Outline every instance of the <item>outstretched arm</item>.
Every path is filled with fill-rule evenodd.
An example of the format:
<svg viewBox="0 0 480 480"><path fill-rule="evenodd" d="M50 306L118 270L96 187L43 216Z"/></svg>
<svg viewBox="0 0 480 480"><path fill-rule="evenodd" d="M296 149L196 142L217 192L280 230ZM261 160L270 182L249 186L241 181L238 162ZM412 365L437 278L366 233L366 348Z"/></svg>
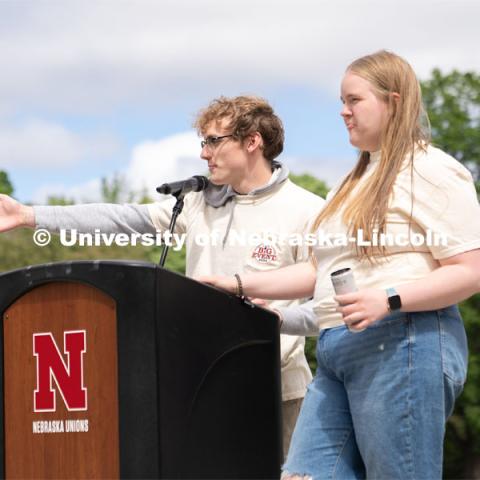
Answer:
<svg viewBox="0 0 480 480"><path fill-rule="evenodd" d="M6 195L0 195L0 232L20 227L43 228L56 233L61 229L75 229L83 233L93 232L97 230L107 233L131 233L135 232L148 233L155 233L156 229L152 222L147 205L127 204L123 205L111 204L94 204L63 206L26 206Z"/></svg>
<svg viewBox="0 0 480 480"><path fill-rule="evenodd" d="M35 226L39 228L43 228L56 233L61 229L76 230L83 233L93 233L97 230L106 233L155 233L155 229L149 214L147 205L125 204L90 204L66 206L34 206Z"/></svg>
<svg viewBox="0 0 480 480"><path fill-rule="evenodd" d="M285 299L283 300L311 297L313 294L316 276L316 270L311 262L300 263L275 270L264 272L244 274L240 275L244 295L251 297L269 299ZM236 278L232 276L203 276L196 279L232 293L238 293L238 286Z"/></svg>

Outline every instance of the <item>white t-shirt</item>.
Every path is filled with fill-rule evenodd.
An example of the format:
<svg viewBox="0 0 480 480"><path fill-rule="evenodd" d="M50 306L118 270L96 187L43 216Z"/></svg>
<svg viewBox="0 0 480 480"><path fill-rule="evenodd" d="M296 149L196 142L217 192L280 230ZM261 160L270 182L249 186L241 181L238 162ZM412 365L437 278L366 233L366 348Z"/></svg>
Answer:
<svg viewBox="0 0 480 480"><path fill-rule="evenodd" d="M208 205L202 192L192 193L185 197L185 206L176 224L176 232L187 233L186 242L186 276L194 276L214 274L232 275L236 273L259 272L272 270L307 260L308 249L291 243L288 238L294 235L303 235L309 231L309 224L322 208L325 200L299 187L287 179L266 192L258 194L236 195L226 204L217 208ZM292 335L280 335L281 354L282 398L285 401L303 397L312 378L304 352L304 337ZM149 205L149 210L152 221L158 230L163 231L168 226L171 208L168 201ZM297 304L297 301L283 301L279 300L270 302L270 306L274 308Z"/></svg>
<svg viewBox="0 0 480 480"><path fill-rule="evenodd" d="M357 288L387 288L421 279L440 265L438 261L480 247L480 208L471 174L465 167L453 158L437 148L428 145L426 152L419 151L415 156L413 175L407 161L398 174L393 187L393 195L388 207L386 231L390 238L385 238L387 257L376 257L380 261L372 265L368 260L359 260L355 248L355 243L343 241L349 236L348 227L342 222L342 210L323 222L320 228L331 240L315 247L314 252L318 264L314 300L314 310L320 328L330 328L344 324L341 314L335 310L338 305L333 298L335 294L329 274L346 267L352 268ZM373 153L368 166L356 189L369 179L379 164L380 153ZM327 197L327 202L333 197L334 189ZM428 244L419 245L421 239ZM356 198L353 191L351 198ZM412 203L412 187L413 191L413 208ZM412 218L409 226L410 214Z"/></svg>

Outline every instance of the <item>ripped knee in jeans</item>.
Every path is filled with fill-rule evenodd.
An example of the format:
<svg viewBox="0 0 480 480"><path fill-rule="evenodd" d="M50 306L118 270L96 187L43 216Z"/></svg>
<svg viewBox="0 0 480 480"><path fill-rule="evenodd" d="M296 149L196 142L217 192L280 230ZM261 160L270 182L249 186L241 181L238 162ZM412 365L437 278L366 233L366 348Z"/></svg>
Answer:
<svg viewBox="0 0 480 480"><path fill-rule="evenodd" d="M313 480L313 476L306 474L300 474L287 472L283 472L281 476L280 480Z"/></svg>

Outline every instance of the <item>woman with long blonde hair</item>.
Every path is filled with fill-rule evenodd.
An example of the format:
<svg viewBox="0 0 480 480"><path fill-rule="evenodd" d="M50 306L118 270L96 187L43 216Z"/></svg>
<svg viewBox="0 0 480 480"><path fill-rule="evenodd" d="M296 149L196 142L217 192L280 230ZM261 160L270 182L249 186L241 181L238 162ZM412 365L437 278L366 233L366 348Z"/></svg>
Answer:
<svg viewBox="0 0 480 480"><path fill-rule="evenodd" d="M328 196L325 206L314 223L314 230L322 241L313 247L312 261L268 273L204 278L208 282L230 291L258 298L299 298L314 294L313 312L300 308L280 311L283 333L319 334L317 349L318 369L305 398L284 469L284 476L321 478L441 479L445 423L465 382L467 362L467 346L464 328L456 304L480 290L480 209L471 175L459 162L430 144L418 80L409 64L394 53L381 51L356 60L347 68L341 84L342 113L351 144L359 149L359 159L354 168ZM351 293L335 295L330 276L332 272L351 268L357 289Z"/></svg>

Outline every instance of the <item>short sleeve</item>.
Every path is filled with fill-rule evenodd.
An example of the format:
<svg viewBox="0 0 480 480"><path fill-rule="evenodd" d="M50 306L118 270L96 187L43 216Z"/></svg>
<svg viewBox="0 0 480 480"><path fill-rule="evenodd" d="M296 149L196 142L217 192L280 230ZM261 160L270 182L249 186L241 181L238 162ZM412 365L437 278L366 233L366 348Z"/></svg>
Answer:
<svg viewBox="0 0 480 480"><path fill-rule="evenodd" d="M436 165L434 174L415 175L413 184L414 198L412 213L414 221L420 225L427 235L427 245L435 259L444 259L468 251L480 248L480 207L472 177L469 171L453 158L445 154L441 161Z"/></svg>

